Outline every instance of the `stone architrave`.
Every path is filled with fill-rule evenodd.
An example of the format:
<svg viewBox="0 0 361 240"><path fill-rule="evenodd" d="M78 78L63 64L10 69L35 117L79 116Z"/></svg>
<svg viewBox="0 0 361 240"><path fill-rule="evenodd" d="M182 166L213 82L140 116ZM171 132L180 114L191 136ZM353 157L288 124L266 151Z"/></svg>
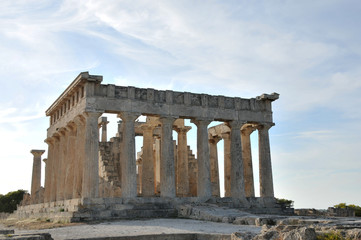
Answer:
<svg viewBox="0 0 361 240"><path fill-rule="evenodd" d="M98 153L99 149L99 140L98 119L102 114L98 112L84 112L85 122L85 156L83 164L83 172L82 195L83 198L97 198L99 195L99 167L98 160L99 162L98 156L99 157Z"/></svg>
<svg viewBox="0 0 361 240"><path fill-rule="evenodd" d="M135 138L134 121L141 115L127 112L123 112L118 115L122 118L123 123L122 124L122 132L121 151L122 155L121 164L121 174L122 198L133 198L137 196L137 187L136 170L135 147Z"/></svg>
<svg viewBox="0 0 361 240"><path fill-rule="evenodd" d="M217 144L222 138L216 136L209 139L210 159L211 175L212 192L212 196L220 197L220 191L219 174L218 161L218 157Z"/></svg>
<svg viewBox="0 0 361 240"><path fill-rule="evenodd" d="M224 183L225 193L225 197L231 197L231 153L230 146L231 148L230 134L228 131L227 133L223 133L222 136L224 143Z"/></svg>
<svg viewBox="0 0 361 240"><path fill-rule="evenodd" d="M209 199L212 195L211 181L210 164L210 160L208 140L208 131L207 127L211 121L211 120L196 119L191 121L197 126L197 151L198 173L197 196L203 199Z"/></svg>
<svg viewBox="0 0 361 240"><path fill-rule="evenodd" d="M142 172L141 176L142 181L141 188L142 195L145 197L154 196L155 191L154 190L154 167L153 140L153 131L154 127L149 124L145 124L141 127L143 131L143 145L142 166Z"/></svg>
<svg viewBox="0 0 361 240"><path fill-rule="evenodd" d="M32 202L34 203L38 203L39 199L36 196L37 192L40 190L41 186L41 157L45 150L31 150L31 152L33 155L33 166L32 177L31 190Z"/></svg>
<svg viewBox="0 0 361 240"><path fill-rule="evenodd" d="M173 198L176 196L175 185L175 173L174 154L174 150L173 139L172 135L173 123L176 118L172 117L160 117L159 120L161 123L161 148L160 171L160 193L161 197L168 197Z"/></svg>
<svg viewBox="0 0 361 240"><path fill-rule="evenodd" d="M260 196L263 197L274 197L273 181L272 172L269 137L269 129L274 125L272 124L263 124L258 126L259 140L259 166L260 188Z"/></svg>
<svg viewBox="0 0 361 240"><path fill-rule="evenodd" d="M255 197L254 183L253 170L252 160L251 147L250 134L256 129L251 125L247 124L243 126L242 125L241 131L242 149L242 153L244 168L244 173L245 191L246 197Z"/></svg>
<svg viewBox="0 0 361 240"><path fill-rule="evenodd" d="M192 128L188 126L183 126L181 127L176 127L175 129L178 134L177 158L177 172L178 172L176 181L177 189L177 195L183 197L188 196L189 192L189 184L188 163L188 157L187 136L187 132Z"/></svg>
<svg viewBox="0 0 361 240"><path fill-rule="evenodd" d="M227 123L231 130L230 134L231 140L230 153L231 151L231 198L235 199L245 198L244 175L243 161L242 154L242 150L241 135L240 130L243 123L236 121L231 121Z"/></svg>

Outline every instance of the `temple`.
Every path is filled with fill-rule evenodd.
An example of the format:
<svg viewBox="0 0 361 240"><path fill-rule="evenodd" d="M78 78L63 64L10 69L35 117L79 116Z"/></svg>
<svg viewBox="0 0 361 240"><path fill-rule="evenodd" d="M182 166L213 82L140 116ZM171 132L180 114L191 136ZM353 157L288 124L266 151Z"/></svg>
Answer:
<svg viewBox="0 0 361 240"><path fill-rule="evenodd" d="M278 93L266 94L250 99L181 92L118 86L101 84L102 76L81 72L50 107L46 111L50 124L45 142L49 145L45 161L45 185L41 188L41 157L45 150L32 150L33 157L33 168L31 194L25 197L17 212L20 217L38 216L42 217L63 218L73 221L116 218L125 218L149 216L173 216L181 204L211 203L258 212L270 213L279 211L274 196L269 135L269 130L273 125L271 103L279 98ZM259 198L255 193L250 136L253 131L258 131L259 165ZM223 139L224 159L224 196L221 198L221 190L217 143ZM114 114L119 118L117 133L108 141L107 130L108 120L103 113ZM189 137L187 133L193 127L185 125L188 118L196 127L196 155L188 144ZM142 136L143 144L140 152L136 153L135 136ZM139 116L145 116L143 121L137 120ZM222 122L217 125L211 124L212 121ZM177 140L173 140L175 133Z"/></svg>

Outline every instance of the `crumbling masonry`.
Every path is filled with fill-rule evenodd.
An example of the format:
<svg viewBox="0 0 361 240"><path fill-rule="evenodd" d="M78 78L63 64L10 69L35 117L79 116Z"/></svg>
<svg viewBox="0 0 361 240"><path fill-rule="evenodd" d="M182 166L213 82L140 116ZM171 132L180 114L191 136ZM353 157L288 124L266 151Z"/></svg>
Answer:
<svg viewBox="0 0 361 240"><path fill-rule="evenodd" d="M278 93L264 94L256 98L246 99L185 92L165 91L101 84L103 77L82 72L47 110L46 115L51 118L45 141L48 145L44 188L40 186L41 172L41 156L44 150L32 150L34 158L31 192L31 196L26 197L16 213L20 217L51 215L55 218L65 218L73 221L104 218L129 217L141 215L138 209L149 210L146 216L160 215L167 216L172 215L181 204L200 203L213 203L262 212L273 212L269 209L277 209L274 198L269 136L268 130L273 126L271 103L279 97ZM260 197L255 198L250 139L250 133L258 130L259 152ZM224 143L224 166L225 198L220 198L220 191L217 144L222 138ZM120 118L117 135L107 142L107 119L102 113L116 114ZM187 132L192 128L185 125L184 119L189 119L197 126L197 152L196 157L187 144ZM135 136L143 136L143 150L136 155ZM208 128L211 121L222 121L222 124ZM135 121L140 115L146 116L146 122ZM173 129L177 134L177 141L173 141ZM163 213L161 209L169 209Z"/></svg>

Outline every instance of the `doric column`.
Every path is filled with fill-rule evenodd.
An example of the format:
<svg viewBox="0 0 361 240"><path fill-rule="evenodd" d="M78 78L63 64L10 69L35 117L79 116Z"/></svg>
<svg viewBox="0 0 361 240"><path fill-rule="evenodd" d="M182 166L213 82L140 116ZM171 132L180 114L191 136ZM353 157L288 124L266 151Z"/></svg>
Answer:
<svg viewBox="0 0 361 240"><path fill-rule="evenodd" d="M36 196L41 187L41 155L46 151L44 150L31 150L31 152L33 155L33 167L32 176L31 191L32 203L38 203L39 199Z"/></svg>
<svg viewBox="0 0 361 240"><path fill-rule="evenodd" d="M212 195L211 181L210 164L210 160L208 140L208 131L207 127L212 120L206 120L196 119L191 121L197 126L197 152L198 172L198 176L197 193L198 197L203 198L210 198Z"/></svg>
<svg viewBox="0 0 361 240"><path fill-rule="evenodd" d="M274 197L273 181L272 172L271 158L270 151L269 132L267 131L274 125L272 124L263 124L258 126L259 140L259 166L260 188L260 196L263 197Z"/></svg>
<svg viewBox="0 0 361 240"><path fill-rule="evenodd" d="M241 129L242 150L242 154L244 167L244 173L245 191L246 197L255 197L254 184L253 171L252 160L251 147L250 134L256 129L251 125L243 125Z"/></svg>
<svg viewBox="0 0 361 240"><path fill-rule="evenodd" d="M177 131L178 135L177 157L177 177L176 181L177 191L177 195L183 197L188 196L189 192L189 184L188 163L188 158L187 137L187 132L192 128L188 126L184 126L182 127L176 127L175 130Z"/></svg>
<svg viewBox="0 0 361 240"><path fill-rule="evenodd" d="M99 194L99 162L98 164L99 158L99 140L98 119L102 114L98 112L84 112L85 122L85 156L83 166L83 172L82 195L83 198L97 198Z"/></svg>
<svg viewBox="0 0 361 240"><path fill-rule="evenodd" d="M74 122L76 126L76 145L75 143L76 150L74 156L74 169L73 192L73 198L78 198L82 197L82 192L83 172L84 168L85 148L85 120L84 116L80 115L79 115L74 118Z"/></svg>
<svg viewBox="0 0 361 240"><path fill-rule="evenodd" d="M45 187L44 196L44 202L50 202L51 200L52 174L52 166L54 159L53 160L54 146L54 138L48 138L44 141L48 144L48 157L46 161L45 176L45 184L44 189Z"/></svg>
<svg viewBox="0 0 361 240"><path fill-rule="evenodd" d="M76 142L76 128L74 123L70 123L66 128L68 132L67 143L67 154L65 170L65 180L64 193L65 199L72 199L74 190L72 189L74 188L75 160Z"/></svg>
<svg viewBox="0 0 361 240"><path fill-rule="evenodd" d="M157 195L158 194L160 193L160 172L161 146L161 142L160 137L155 137L154 140L154 167L155 165L154 170L155 181L154 190Z"/></svg>
<svg viewBox="0 0 361 240"><path fill-rule="evenodd" d="M101 128L102 132L101 137L101 142L107 142L107 125L109 122L108 120L107 122L107 117L101 117L100 119L99 117L98 123Z"/></svg>
<svg viewBox="0 0 361 240"><path fill-rule="evenodd" d="M242 147L240 130L243 123L236 121L231 121L227 123L231 130L230 134L231 140L231 145L230 149L231 155L231 197L239 199L245 197L244 176L243 164L242 151Z"/></svg>
<svg viewBox="0 0 361 240"><path fill-rule="evenodd" d="M140 114L131 113L127 112L123 112L118 115L122 118L123 123L122 124L122 129L121 152L121 157L122 155L121 164L121 178L122 198L132 198L137 196L137 187L136 170L135 147L135 138L134 121L138 118Z"/></svg>
<svg viewBox="0 0 361 240"><path fill-rule="evenodd" d="M65 175L65 169L66 163L65 165L67 151L66 146L67 148L67 136L68 134L65 128L60 128L59 131L59 139L58 160L58 165L57 172L58 170L57 179L57 185L56 200L64 200L64 195Z"/></svg>
<svg viewBox="0 0 361 240"><path fill-rule="evenodd" d="M161 151L160 174L160 189L161 193L160 193L162 197L169 197L173 198L176 196L175 185L175 171L174 158L173 139L172 135L173 123L176 119L172 117L160 117L159 119L161 123Z"/></svg>
<svg viewBox="0 0 361 240"><path fill-rule="evenodd" d="M224 183L225 193L225 197L231 197L231 152L230 148L231 144L230 137L230 133L228 132L222 134L222 138L224 141Z"/></svg>
<svg viewBox="0 0 361 240"><path fill-rule="evenodd" d="M217 143L223 138L216 136L209 139L210 158L211 176L212 192L212 196L220 197L220 188L219 177L218 158Z"/></svg>
<svg viewBox="0 0 361 240"><path fill-rule="evenodd" d="M142 166L142 158L138 158L136 161L137 171L138 169L137 178L137 194L141 194L142 192L142 175L143 171Z"/></svg>
<svg viewBox="0 0 361 240"><path fill-rule="evenodd" d="M154 164L153 143L153 131L154 127L149 124L145 124L141 126L141 127L143 131L143 145L142 166L142 182L141 187L142 191L142 195L146 197L149 196L154 196L155 191L154 190Z"/></svg>
<svg viewBox="0 0 361 240"><path fill-rule="evenodd" d="M54 151L52 155L53 156L51 172L51 180L50 197L50 201L56 201L57 199L57 188L58 184L59 166L59 157L60 139L60 135L57 133L55 133L53 137L54 141Z"/></svg>

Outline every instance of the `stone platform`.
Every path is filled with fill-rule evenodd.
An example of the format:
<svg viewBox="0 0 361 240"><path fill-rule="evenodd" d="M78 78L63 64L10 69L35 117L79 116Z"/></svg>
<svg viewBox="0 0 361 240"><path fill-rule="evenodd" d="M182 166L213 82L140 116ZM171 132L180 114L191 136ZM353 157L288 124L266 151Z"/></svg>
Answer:
<svg viewBox="0 0 361 240"><path fill-rule="evenodd" d="M289 215L293 214L293 209L287 209L276 203L275 198L250 198L246 200L247 207L242 206L242 202L229 198L212 198L205 202L201 202L199 198L156 198L158 197L148 198L141 197L132 199L118 198L73 199L46 203L19 206L17 211L9 217L20 219L32 218L41 219L47 221L78 222L102 220L125 219L150 218L171 218L178 217L208 220L220 222L226 213L232 213L230 217L236 219L235 213L239 212L240 216L245 212L256 214L268 214ZM209 209L213 209L210 214L215 215L204 218L200 216L208 216ZM217 217L217 210L222 217ZM203 211L203 215L198 213Z"/></svg>

